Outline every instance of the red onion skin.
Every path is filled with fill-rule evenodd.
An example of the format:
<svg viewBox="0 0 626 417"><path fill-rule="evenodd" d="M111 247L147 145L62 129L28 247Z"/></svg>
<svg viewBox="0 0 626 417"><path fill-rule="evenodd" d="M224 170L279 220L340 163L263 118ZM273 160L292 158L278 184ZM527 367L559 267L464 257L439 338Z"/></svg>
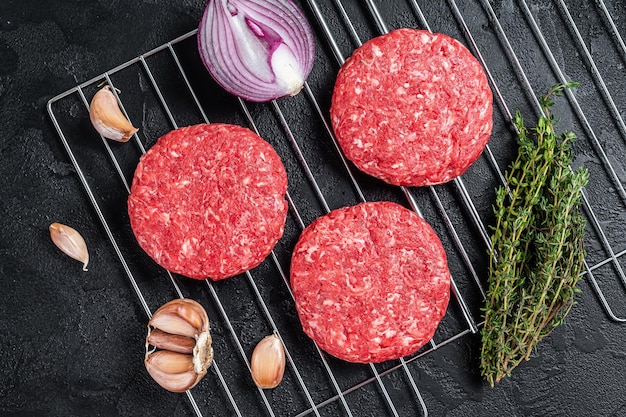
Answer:
<svg viewBox="0 0 626 417"><path fill-rule="evenodd" d="M229 92L246 100L257 102L265 102L285 96L298 94L313 66L315 47L312 30L301 10L290 0L210 0L206 7L198 29L198 47L202 61L210 74L219 85Z"/></svg>

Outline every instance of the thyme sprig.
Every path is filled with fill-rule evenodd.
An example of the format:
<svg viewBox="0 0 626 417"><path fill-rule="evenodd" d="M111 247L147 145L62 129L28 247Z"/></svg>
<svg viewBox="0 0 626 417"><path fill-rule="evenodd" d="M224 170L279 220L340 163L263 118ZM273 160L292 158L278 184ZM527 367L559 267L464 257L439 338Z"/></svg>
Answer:
<svg viewBox="0 0 626 417"><path fill-rule="evenodd" d="M573 156L570 146L577 136L569 130L559 135L555 133L556 120L551 112L554 97L562 96L564 90L576 87L579 83L556 84L540 101L544 113L533 128L527 128L521 115L517 111L514 122L518 130L519 147L517 157L505 175L506 185L497 188L494 209L496 222L492 230L492 246L490 252L490 271L486 301L484 308L485 323L482 330L481 373L492 386L506 376L523 361L529 359L537 344L562 322L572 307L582 271L585 253L583 245L585 221L580 212L581 192L588 180L588 170L580 168L575 171L570 168Z"/></svg>

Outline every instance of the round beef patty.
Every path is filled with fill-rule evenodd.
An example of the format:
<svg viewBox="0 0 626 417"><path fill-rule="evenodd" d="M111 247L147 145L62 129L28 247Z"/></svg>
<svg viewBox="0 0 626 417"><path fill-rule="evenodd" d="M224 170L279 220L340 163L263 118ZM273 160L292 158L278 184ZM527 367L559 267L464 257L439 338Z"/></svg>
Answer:
<svg viewBox="0 0 626 417"><path fill-rule="evenodd" d="M266 258L283 234L288 205L286 201L287 177L281 159L270 144L248 129L239 126L223 124L202 124L174 130L164 135L141 159L136 169L128 202L128 208L131 226L139 244L158 264L171 271L191 278L219 280L239 274L258 265Z"/></svg>
<svg viewBox="0 0 626 417"><path fill-rule="evenodd" d="M361 204L335 210L311 223L302 234L296 245L292 256L290 278L296 306L304 330L323 350L336 357L350 362L367 363L396 359L415 352L430 340L446 311L450 296L450 276L445 252L440 240L429 224L410 210L391 202Z"/></svg>
<svg viewBox="0 0 626 417"><path fill-rule="evenodd" d="M390 184L409 186L423 186L444 183L464 173L479 156L488 142L492 128L492 94L483 70L473 55L458 41L444 34L433 34L427 31L411 29L397 29L387 34L371 39L356 50L339 71L333 93L330 112L333 129L344 153L359 169Z"/></svg>

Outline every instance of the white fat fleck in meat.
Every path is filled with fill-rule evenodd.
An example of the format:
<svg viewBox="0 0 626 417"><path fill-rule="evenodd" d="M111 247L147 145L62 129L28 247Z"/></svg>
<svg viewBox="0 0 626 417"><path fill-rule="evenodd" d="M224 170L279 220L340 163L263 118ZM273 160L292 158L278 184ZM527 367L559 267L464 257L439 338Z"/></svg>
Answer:
<svg viewBox="0 0 626 417"><path fill-rule="evenodd" d="M395 336L398 332L396 330L390 329L386 329L383 334L386 338L390 338Z"/></svg>
<svg viewBox="0 0 626 417"><path fill-rule="evenodd" d="M329 333L330 333L330 338L334 340L337 345L341 346L345 346L347 339L346 335L342 332L338 332L337 330L333 329L331 329Z"/></svg>
<svg viewBox="0 0 626 417"><path fill-rule="evenodd" d="M208 207L206 211L205 212L204 217L209 223L213 218L217 223L221 222L221 218L220 217L212 208Z"/></svg>
<svg viewBox="0 0 626 417"><path fill-rule="evenodd" d="M486 103L480 110L479 116L482 118L485 116L489 108L489 103Z"/></svg>
<svg viewBox="0 0 626 417"><path fill-rule="evenodd" d="M354 90L355 94L360 95L363 91L361 87L360 86L356 86Z"/></svg>
<svg viewBox="0 0 626 417"><path fill-rule="evenodd" d="M352 245L356 246L360 250L361 250L365 247L366 239L362 238L353 237L349 239L344 239L345 245Z"/></svg>
<svg viewBox="0 0 626 417"><path fill-rule="evenodd" d="M312 245L308 247L304 256L306 261L311 263L315 262L311 255L315 253L319 248L319 246L317 245Z"/></svg>
<svg viewBox="0 0 626 417"><path fill-rule="evenodd" d="M181 157L179 156L181 155L177 152L173 150L170 152L170 156L174 157L175 158Z"/></svg>
<svg viewBox="0 0 626 417"><path fill-rule="evenodd" d="M372 52L375 57L379 57L383 56L383 53L380 48L376 45L374 45L372 49Z"/></svg>
<svg viewBox="0 0 626 417"><path fill-rule="evenodd" d="M190 253L191 246L191 242L190 239L185 239L181 248L181 250L182 254L187 255Z"/></svg>
<svg viewBox="0 0 626 417"><path fill-rule="evenodd" d="M454 116L449 111L445 118L443 123L443 127L444 129L448 129L454 126L455 120Z"/></svg>
<svg viewBox="0 0 626 417"><path fill-rule="evenodd" d="M383 325L386 321L386 317L382 315L378 315L374 314L374 318L375 316L376 318L372 323L372 328L377 328Z"/></svg>
<svg viewBox="0 0 626 417"><path fill-rule="evenodd" d="M370 276L364 276L360 279L349 276L347 276L345 280L347 288L354 294L361 294L366 292L371 289L372 285L372 280Z"/></svg>
<svg viewBox="0 0 626 417"><path fill-rule="evenodd" d="M389 293L387 297L387 302L392 303L393 303L399 300L400 298L400 294L396 293Z"/></svg>

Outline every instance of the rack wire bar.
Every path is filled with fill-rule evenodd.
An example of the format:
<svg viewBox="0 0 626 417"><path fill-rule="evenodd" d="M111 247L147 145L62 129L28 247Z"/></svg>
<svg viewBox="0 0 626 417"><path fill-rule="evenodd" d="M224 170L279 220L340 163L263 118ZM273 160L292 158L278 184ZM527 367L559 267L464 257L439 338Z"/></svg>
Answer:
<svg viewBox="0 0 626 417"><path fill-rule="evenodd" d="M465 175L444 186L427 187L426 191L397 187L408 206L419 215L439 224L447 233L456 269L451 285L456 307L449 310L436 337L416 354L386 364L374 365L339 364L310 340L307 346L292 342L293 324L275 312L264 281L276 278L278 283L275 289L287 295L286 301L293 308L294 301L283 259L290 256L289 249L275 248L265 262L271 271L255 269L233 279L246 281L251 303L259 310L257 325L278 335L285 345L288 367L283 384L294 397L294 409L281 410L265 390L251 388L244 398L258 401L255 411L269 415L359 415L363 406L391 416L428 415L428 407L419 388L417 361L478 331L482 324L477 307L485 298L484 280L485 272L473 250L480 245L484 257L491 245L485 214L480 212L486 201L468 190ZM132 106L123 101L115 88L117 78L146 79L146 87L153 96L164 123L171 128L177 128L182 120L168 97L168 83L159 79L160 68L152 59L165 59L173 64L172 75L180 77L189 108L199 114L199 120L208 124L213 116L194 77L198 60L178 50L195 41L197 31L193 30L54 97L48 102L47 110L78 177L129 282L148 318L152 315L151 305L163 296L153 295L143 283L154 279L137 267L118 232L111 227L111 219L102 201L104 191L99 188L98 177L80 157L80 145L74 136L76 122L67 107L77 101L87 115L89 91L104 83L110 85L123 111L132 123ZM243 122L261 136L268 124L280 131L286 143L284 147L300 171L287 173L298 179L294 183L308 191L319 205L319 211L310 207L297 188L288 190L289 218L295 225L291 232L296 235L306 227L305 219L331 212L333 189L323 185L324 179L316 170L305 135L295 127L300 123L293 115L300 110L310 111L313 123L320 126L315 140L328 144L339 164L342 178L354 190L352 203L365 202L371 191L347 160L336 140L320 98L314 93L315 88L306 82L303 91L303 100L294 104L276 100L260 107L236 98ZM223 327L235 349L234 360L223 362L219 352L207 378L214 378L231 413L240 417L249 412L239 394L241 378L250 378L249 352L250 342L241 336L241 325L229 309L231 298L229 288L206 279L206 297L218 316L211 319ZM626 318L617 312L596 276L609 269L616 278L620 296L626 297L626 276L620 262L626 254L626 248L618 248L611 242L612 236L585 190L583 197L584 212L605 256L591 264L585 259L585 276L608 317L615 322L626 322ZM316 34L330 52L330 67L339 68L345 61L342 45L330 26L328 12L334 11L353 49L362 44L361 26L351 16L352 8L340 0L302 0L314 20ZM620 106L584 38L565 0L552 0L551 6L560 13L575 45L582 54L586 71L599 89L609 118L616 123L622 146L626 143L626 126L619 110ZM506 92L481 50L481 42L455 0L447 0L451 19L484 69L512 141L516 131ZM531 82L530 70L525 68L490 0L475 0L491 25L490 29L534 110L540 115L541 108ZM575 95L568 91L567 98L573 112L581 123L589 145L605 170L608 187L618 194L622 212L626 207L626 195L619 172ZM518 0L521 14L557 80L563 82L569 80L555 57L527 0ZM129 194L128 168L109 142L101 136L102 152L124 192ZM359 7L379 35L402 23L385 17L374 0L365 0ZM598 0L595 5L622 60L626 61L626 46L604 0ZM493 187L505 184L502 168L507 162L498 160L497 143L489 143L481 158L492 173ZM417 0L407 0L406 5L416 20L411 23L433 32L427 7L422 9ZM185 281L167 271L161 271L177 297L204 297L191 291ZM201 385L185 393L195 416L210 415L215 409L204 407L196 394ZM139 154L144 154L153 138L137 133L132 141ZM412 400L411 405L397 399L397 381ZM466 226L451 214L456 209L469 219ZM324 387L317 387L313 374L326 383ZM462 227L469 227L474 233L469 239ZM457 206L449 207L451 198Z"/></svg>

